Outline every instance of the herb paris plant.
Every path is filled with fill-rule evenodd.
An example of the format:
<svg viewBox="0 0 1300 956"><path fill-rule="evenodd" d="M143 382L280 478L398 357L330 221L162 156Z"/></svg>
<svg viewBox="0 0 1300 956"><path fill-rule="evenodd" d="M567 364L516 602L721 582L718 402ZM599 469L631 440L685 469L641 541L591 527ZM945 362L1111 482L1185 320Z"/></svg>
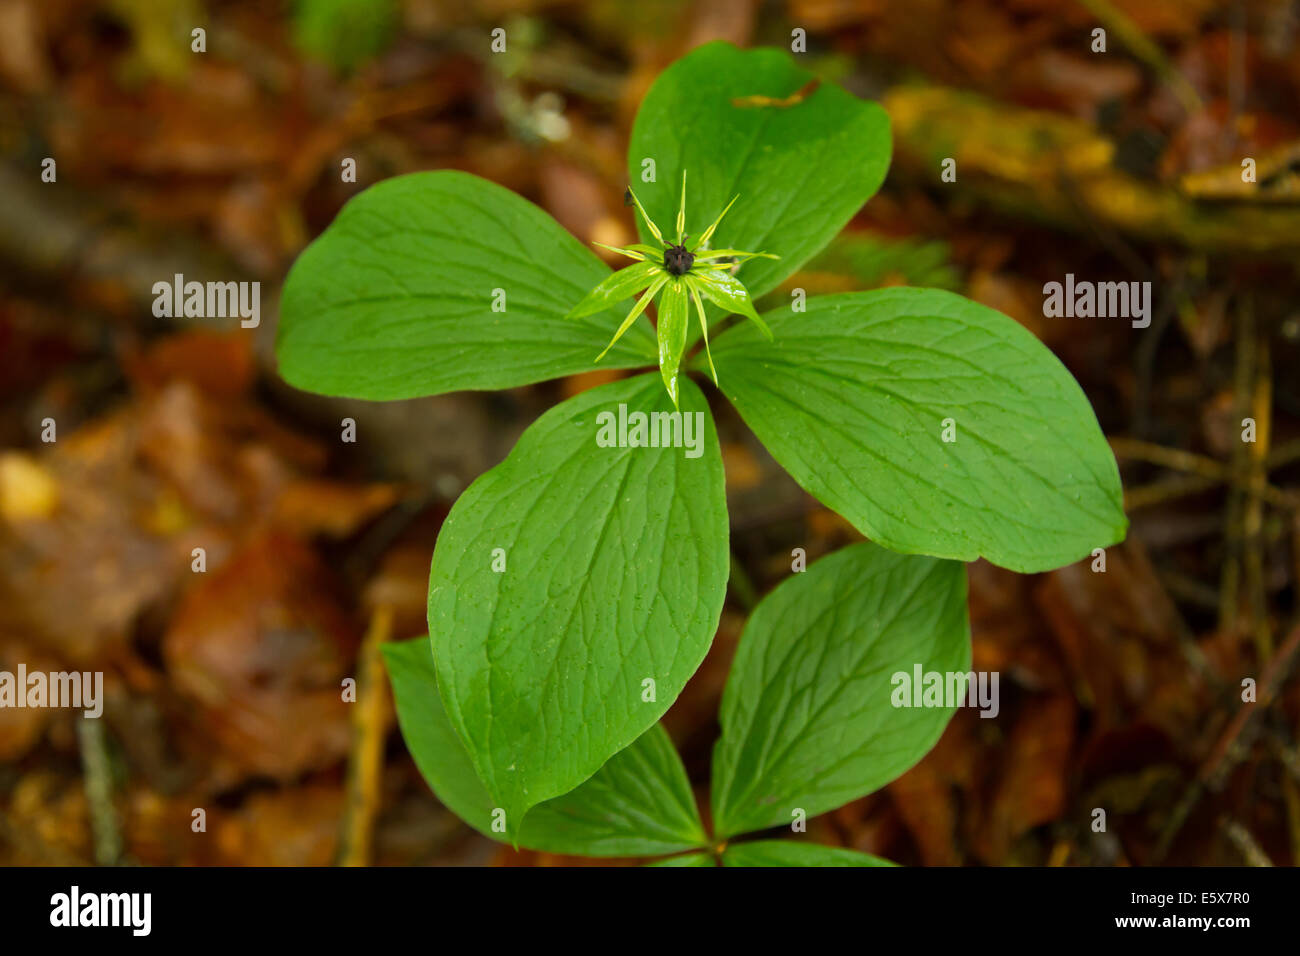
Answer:
<svg viewBox="0 0 1300 956"><path fill-rule="evenodd" d="M651 300L663 290L657 326L661 375L675 407L678 403L677 376L687 337L687 315L692 301L698 316L713 381L718 382L708 345L708 317L701 297L751 319L771 341L771 331L756 312L745 287L732 275L733 266L754 258L778 258L770 254L727 249L710 250L707 246L723 217L739 197L735 197L689 249L685 246L686 200L686 173L683 169L681 201L676 223L676 243L666 243L657 224L649 218L631 188L627 189L647 229L661 245L659 249L642 244L625 247L599 246L637 260L638 264L624 268L604 280L567 314L570 319L601 311L630 295L645 290L596 361L601 359L648 306Z"/></svg>
<svg viewBox="0 0 1300 956"><path fill-rule="evenodd" d="M964 570L952 561L902 556L863 542L826 557L781 584L756 607L742 636L721 703L722 736L713 755L712 836L702 822L680 758L663 728L655 725L573 791L533 808L517 837L520 846L551 852L595 856L675 856L659 865L881 865L887 861L866 854L789 841L735 839L825 812L880 788L908 769L931 748L953 712L951 707L896 710L890 704L890 674L920 664L927 670L965 672L971 664ZM505 836L494 817L496 808L442 707L428 639L420 638L383 648L394 686L400 726L418 766L441 801L477 830L498 840Z"/></svg>
<svg viewBox="0 0 1300 956"><path fill-rule="evenodd" d="M986 559L1020 572L1058 568L1122 539L1126 526L1116 465L1083 392L1052 353L1016 321L946 291L905 288L810 298L805 312L779 306L762 316L775 341L754 321L727 328L691 359L685 353L710 324L751 309L701 293L704 321L692 332L682 291L660 307L657 331L643 310L609 342L609 334L641 305L626 301L641 284L719 273L685 260L684 221L669 257L650 225L683 219L684 175L689 168L691 209L716 226L717 250L765 250L737 264L736 284L753 298L765 294L827 244L882 183L891 147L884 111L826 82L793 106L752 105L785 98L810 80L784 53L710 44L679 60L652 85L636 118L629 151L629 179L637 184L642 243L626 248L647 257L616 275L537 207L493 183L459 172L419 173L383 182L355 197L297 261L284 286L277 352L283 377L299 387L332 395L386 399L522 385L589 369L597 353L613 368L661 367L581 394L552 408L528 428L506 460L474 482L454 505L440 533L431 567L428 614L437 687L449 727L512 840L526 836L534 808L570 794L656 725L703 658L718 624L730 565L723 465L706 398L683 369L709 372L754 432L797 482L878 544L926 564ZM703 434L698 458L635 439L613 449L597 442L595 420L613 408L654 422L699 415ZM866 576L870 551L849 549L844 559ZM742 809L723 806L714 816L759 825ZM805 737L801 746L815 753L823 738Z"/></svg>

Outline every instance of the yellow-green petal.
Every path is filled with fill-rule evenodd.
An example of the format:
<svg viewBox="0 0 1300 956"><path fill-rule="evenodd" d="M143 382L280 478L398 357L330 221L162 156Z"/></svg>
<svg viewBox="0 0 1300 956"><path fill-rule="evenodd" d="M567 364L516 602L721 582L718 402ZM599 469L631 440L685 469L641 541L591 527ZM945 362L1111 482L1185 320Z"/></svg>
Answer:
<svg viewBox="0 0 1300 956"><path fill-rule="evenodd" d="M697 261L706 261L717 258L726 257L732 257L741 262L754 258L780 259L777 255L764 252L749 252L733 249L716 249L714 250L702 250L695 253Z"/></svg>
<svg viewBox="0 0 1300 956"><path fill-rule="evenodd" d="M655 275L665 273L662 264L651 262L639 262L613 273L602 281L566 314L565 318L576 318L594 314L623 301L648 286Z"/></svg>
<svg viewBox="0 0 1300 956"><path fill-rule="evenodd" d="M623 255L641 261L646 260L647 256L643 253L630 247L617 247L593 240L592 244L608 251Z"/></svg>
<svg viewBox="0 0 1300 956"><path fill-rule="evenodd" d="M705 310L699 291L697 282L694 276L688 274L684 278L697 311L703 339L711 377L715 385L719 384L712 358L708 336L708 322Z"/></svg>
<svg viewBox="0 0 1300 956"><path fill-rule="evenodd" d="M661 244L665 244L663 238L658 226L654 222L648 215L634 191L629 187L628 192L632 197L635 205L642 218L646 224L648 229Z"/></svg>
<svg viewBox="0 0 1300 956"><path fill-rule="evenodd" d="M676 244L680 246L683 243L685 228L686 188L686 170L683 168L682 179L682 185L679 210L676 223L676 231L677 233Z"/></svg>
<svg viewBox="0 0 1300 956"><path fill-rule="evenodd" d="M633 323L644 311L657 293L669 279L668 273L661 272L653 281L633 307L614 335L610 342L595 361L599 362Z"/></svg>
<svg viewBox="0 0 1300 956"><path fill-rule="evenodd" d="M680 362L685 349L689 306L686 285L679 280L666 285L659 306L657 327L661 376L674 405L678 404L678 378Z"/></svg>
<svg viewBox="0 0 1300 956"><path fill-rule="evenodd" d="M692 250L698 249L708 242L711 237L723 218L739 197L738 194L730 201L717 218L708 228L696 243Z"/></svg>

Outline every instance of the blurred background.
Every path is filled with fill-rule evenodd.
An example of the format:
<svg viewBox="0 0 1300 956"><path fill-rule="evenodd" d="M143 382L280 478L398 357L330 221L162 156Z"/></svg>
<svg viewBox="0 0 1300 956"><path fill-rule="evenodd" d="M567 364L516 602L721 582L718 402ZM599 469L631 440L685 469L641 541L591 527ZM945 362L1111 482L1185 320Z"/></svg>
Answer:
<svg viewBox="0 0 1300 956"><path fill-rule="evenodd" d="M1119 458L1133 530L1096 574L1088 562L1028 577L979 563L969 566L975 669L1002 672L1000 717L960 711L931 755L889 788L810 822L811 838L919 865L1293 865L1300 861L1300 687L1294 677L1300 517L1300 1L1280 0L664 0L565 2L442 0L0 0L0 670L103 670L104 718L87 722L65 710L0 709L0 864L552 864L578 861L507 849L475 834L439 805L409 760L393 719L377 643L423 634L429 555L449 505L549 404L619 374L604 371L498 394L469 393L380 405L299 394L276 379L272 350L279 283L296 255L367 184L413 170L457 167L492 179L539 203L582 240L633 241L623 152L637 106L654 76L690 48L713 39L789 49L793 29L807 31L803 66L887 107L894 125L895 157L886 184L835 243L772 296L914 284L952 289L1004 311L1043 339L1082 383ZM723 403L715 403L726 464L736 571L713 651L666 719L703 801L719 697L748 606L787 574L795 546L814 559L857 538L846 523L800 492ZM173 275L262 282L262 326L154 317L152 285ZM1042 285L1075 277L1153 282L1153 322L1044 317ZM358 443L339 442L341 418L357 420ZM507 29L507 53L488 52L495 27ZM1242 678L1256 680L1258 702L1242 704ZM358 680L358 703L341 702L346 677ZM1242 158L1256 160L1256 183L1242 183ZM939 178L947 157L958 160L955 184ZM1257 424L1255 443L1240 440L1244 417ZM205 53L191 52L193 28L205 30ZM339 176L346 158L356 159L357 183ZM202 546L207 571L192 571L192 548ZM45 158L56 160L57 181L41 181ZM1093 831L1095 807L1107 809L1106 832Z"/></svg>

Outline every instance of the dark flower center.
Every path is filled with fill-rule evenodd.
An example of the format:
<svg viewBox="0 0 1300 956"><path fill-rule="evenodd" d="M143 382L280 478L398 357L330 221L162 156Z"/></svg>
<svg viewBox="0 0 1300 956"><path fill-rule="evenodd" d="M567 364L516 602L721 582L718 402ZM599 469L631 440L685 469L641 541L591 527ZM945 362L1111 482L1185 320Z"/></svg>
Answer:
<svg viewBox="0 0 1300 956"><path fill-rule="evenodd" d="M675 276L685 275L691 268L695 257L682 245L668 247L664 253L664 266L669 273Z"/></svg>

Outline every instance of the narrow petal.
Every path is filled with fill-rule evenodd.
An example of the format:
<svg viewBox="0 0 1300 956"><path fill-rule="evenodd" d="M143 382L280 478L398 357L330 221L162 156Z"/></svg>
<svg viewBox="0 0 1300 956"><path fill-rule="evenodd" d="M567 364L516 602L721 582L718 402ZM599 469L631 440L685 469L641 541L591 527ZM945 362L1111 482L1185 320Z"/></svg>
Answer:
<svg viewBox="0 0 1300 956"><path fill-rule="evenodd" d="M637 209L649 230L656 240L665 245L662 235L658 227L645 211L634 191L633 192L629 186L628 191L632 197Z"/></svg>
<svg viewBox="0 0 1300 956"><path fill-rule="evenodd" d="M639 261L647 260L647 256L641 252L630 247L620 247L609 245L593 240L592 244L606 250L632 258Z"/></svg>
<svg viewBox="0 0 1300 956"><path fill-rule="evenodd" d="M708 322L702 300L699 292L698 283L694 276L688 274L683 278L689 290L698 315L711 377L716 387L718 383L716 369L712 361L708 335Z"/></svg>
<svg viewBox="0 0 1300 956"><path fill-rule="evenodd" d="M757 313L754 308L747 289L738 279L725 270L710 269L695 273L697 281L696 286L704 297L730 312L741 314L755 322L766 337L771 341L773 335L767 325Z"/></svg>
<svg viewBox="0 0 1300 956"><path fill-rule="evenodd" d="M698 249L707 243L720 223L723 218L739 197L738 195L731 200L713 223L708 228L695 244L691 251Z"/></svg>
<svg viewBox="0 0 1300 956"><path fill-rule="evenodd" d="M662 261L664 248L638 243L631 243L624 248L643 253L649 259L653 259L656 261Z"/></svg>
<svg viewBox="0 0 1300 956"><path fill-rule="evenodd" d="M705 250L695 253L697 262L705 262L709 260L724 257L734 258L740 263L752 258L764 258L776 260L781 258L774 254L763 252L749 252L733 249L717 249L713 250Z"/></svg>
<svg viewBox="0 0 1300 956"><path fill-rule="evenodd" d="M677 281L666 285L659 309L657 326L661 375L675 408L678 404L678 378L680 362L685 349L689 306L687 290L684 283Z"/></svg>
<svg viewBox="0 0 1300 956"><path fill-rule="evenodd" d="M669 279L668 273L661 273L654 280L638 300L616 332L610 342L595 361L599 362L633 323L645 310L654 297Z"/></svg>
<svg viewBox="0 0 1300 956"><path fill-rule="evenodd" d="M676 223L676 229L677 235L676 244L680 246L683 242L685 227L685 215L686 197L685 193L686 185L686 170L683 169L680 205Z"/></svg>
<svg viewBox="0 0 1300 956"><path fill-rule="evenodd" d="M613 273L600 283L566 314L565 318L575 318L593 314L624 301L637 292L649 285L656 273L663 273L662 263L648 262L639 262Z"/></svg>

